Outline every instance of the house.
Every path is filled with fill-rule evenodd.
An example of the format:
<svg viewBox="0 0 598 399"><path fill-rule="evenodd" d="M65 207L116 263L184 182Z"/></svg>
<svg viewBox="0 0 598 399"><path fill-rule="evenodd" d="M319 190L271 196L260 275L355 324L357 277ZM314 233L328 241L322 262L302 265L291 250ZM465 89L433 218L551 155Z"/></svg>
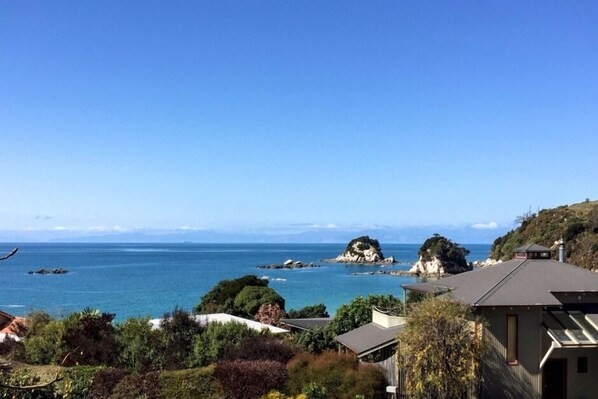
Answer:
<svg viewBox="0 0 598 399"><path fill-rule="evenodd" d="M7 338L17 341L21 341L21 336L25 330L26 320L22 317L14 316L5 312L0 311L0 342L2 342Z"/></svg>
<svg viewBox="0 0 598 399"><path fill-rule="evenodd" d="M484 338L488 345L488 351L481 364L482 380L479 397L484 398L595 398L598 394L598 310L598 274L564 262L551 260L551 249L532 244L515 249L514 259L480 269L429 282L403 285L404 290L443 295L472 307L487 323L484 329Z"/></svg>
<svg viewBox="0 0 598 399"><path fill-rule="evenodd" d="M405 322L404 318L374 307L372 311L372 322L340 335L336 337L337 341L346 348L355 354L360 361L377 364L384 369L387 379L393 389L392 392L395 392L394 387L399 386L399 378L397 373L396 360L397 335L403 330Z"/></svg>
<svg viewBox="0 0 598 399"><path fill-rule="evenodd" d="M210 323L222 323L220 324L233 323L244 324L249 328L259 332L268 331L273 334L280 334L289 333L289 330L277 327L259 322L224 313L217 313L213 314L201 314L193 316L195 320L204 326ZM151 319L150 323L154 329L160 328L161 319Z"/></svg>

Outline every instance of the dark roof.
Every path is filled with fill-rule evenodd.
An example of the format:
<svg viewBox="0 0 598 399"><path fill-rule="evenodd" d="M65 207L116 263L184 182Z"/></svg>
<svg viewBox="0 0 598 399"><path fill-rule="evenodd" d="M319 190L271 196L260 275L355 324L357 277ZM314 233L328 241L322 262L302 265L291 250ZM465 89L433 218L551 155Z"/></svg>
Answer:
<svg viewBox="0 0 598 399"><path fill-rule="evenodd" d="M421 292L431 292L443 290L450 290L449 295L459 302L473 306L521 306L530 305L557 306L562 304L553 294L560 292L598 292L598 274L573 265L552 260L520 259L514 259L480 269L421 284L404 284L403 288Z"/></svg>
<svg viewBox="0 0 598 399"><path fill-rule="evenodd" d="M514 252L528 252L526 253L533 252L550 252L551 250L552 249L536 244L528 244L514 249Z"/></svg>
<svg viewBox="0 0 598 399"><path fill-rule="evenodd" d="M374 323L369 323L363 326L336 337L336 340L348 348L359 357L363 356L375 351L396 343L398 333L405 327L402 325L386 328Z"/></svg>
<svg viewBox="0 0 598 399"><path fill-rule="evenodd" d="M304 330L311 330L317 328L323 328L327 326L334 319L330 318L308 318L288 319L280 319L280 323L287 325L290 327L299 329Z"/></svg>

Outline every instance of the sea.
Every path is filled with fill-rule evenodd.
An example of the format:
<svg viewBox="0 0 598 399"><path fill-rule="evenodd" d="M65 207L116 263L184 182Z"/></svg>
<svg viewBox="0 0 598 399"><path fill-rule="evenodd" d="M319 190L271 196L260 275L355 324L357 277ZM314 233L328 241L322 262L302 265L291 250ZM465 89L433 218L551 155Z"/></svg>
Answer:
<svg viewBox="0 0 598 399"><path fill-rule="evenodd" d="M390 294L403 298L404 292L400 285L417 281L416 277L382 274L377 271L408 270L413 262L417 261L420 244L381 244L384 256L394 256L399 263L385 266L351 265L326 262L343 252L346 244L124 244L2 243L0 247L0 254L8 253L14 247L20 248L15 255L0 262L2 293L0 297L0 309L14 315L25 315L33 310L43 310L58 318L88 307L115 314L115 320L120 321L133 317L161 317L176 307L191 311L204 295L220 280L237 278L250 274L269 280L269 285L285 298L287 310L321 303L325 305L332 316L339 306L349 302L356 297L371 294ZM321 267L288 270L258 269L259 265L282 263L288 259L317 264ZM470 251L468 261L487 260L491 244L460 244ZM69 271L65 274L29 274L41 268L49 269L62 268Z"/></svg>

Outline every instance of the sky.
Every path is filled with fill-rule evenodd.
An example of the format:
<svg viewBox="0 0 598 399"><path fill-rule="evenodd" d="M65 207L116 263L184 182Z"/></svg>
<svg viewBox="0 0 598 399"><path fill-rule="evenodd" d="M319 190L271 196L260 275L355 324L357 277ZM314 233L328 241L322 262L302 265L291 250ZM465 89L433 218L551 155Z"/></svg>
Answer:
<svg viewBox="0 0 598 399"><path fill-rule="evenodd" d="M48 240L97 235L108 236L177 232L202 232L204 239L218 233L223 240L235 240L235 234L260 234L270 237L298 234L306 240L324 232L386 231L387 241L409 241L408 229L467 230L469 242L485 241L512 228L515 217L525 212L598 198L598 3L594 1L556 2L532 1L224 1L92 1L0 1L0 240Z"/></svg>

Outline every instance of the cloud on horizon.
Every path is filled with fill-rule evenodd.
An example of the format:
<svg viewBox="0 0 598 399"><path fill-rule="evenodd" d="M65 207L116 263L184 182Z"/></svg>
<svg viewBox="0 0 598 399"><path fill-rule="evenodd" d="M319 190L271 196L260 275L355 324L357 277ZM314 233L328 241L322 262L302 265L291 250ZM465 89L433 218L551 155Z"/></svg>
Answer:
<svg viewBox="0 0 598 399"><path fill-rule="evenodd" d="M494 230L498 228L499 227L497 223L493 221L492 222L486 223L477 223L470 226L474 229L483 230Z"/></svg>

